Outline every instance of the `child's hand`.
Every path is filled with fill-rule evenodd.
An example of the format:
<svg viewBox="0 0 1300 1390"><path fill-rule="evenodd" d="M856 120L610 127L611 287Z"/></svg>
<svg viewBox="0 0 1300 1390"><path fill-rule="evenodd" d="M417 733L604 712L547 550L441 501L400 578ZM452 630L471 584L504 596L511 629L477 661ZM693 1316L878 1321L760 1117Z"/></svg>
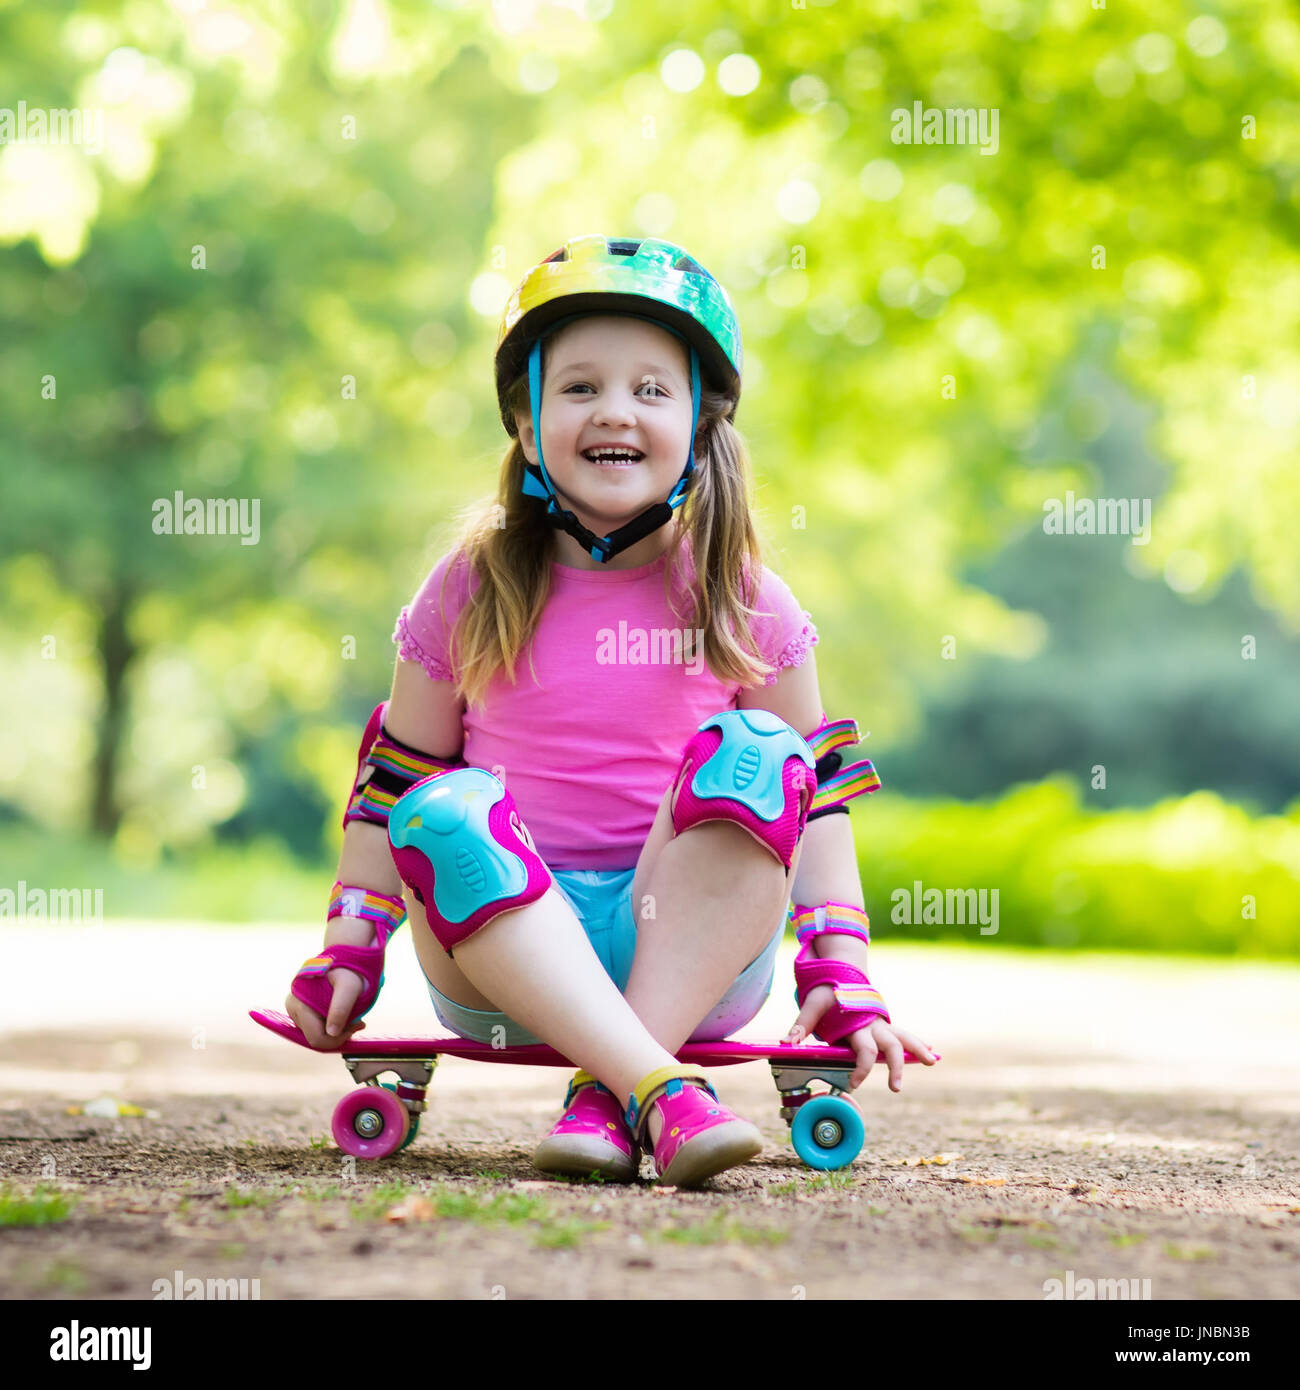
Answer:
<svg viewBox="0 0 1300 1390"><path fill-rule="evenodd" d="M339 1050L366 1024L361 1019L348 1026L355 1004L365 985L363 978L353 970L338 967L329 971L326 977L333 989L327 1018L323 1019L317 1011L290 993L286 999L285 1010L305 1036L310 1046L318 1050ZM339 933L340 939L359 938L357 944L368 944L373 935L371 924L363 919L342 916L333 920L331 927L341 923L355 926L359 930Z"/></svg>
<svg viewBox="0 0 1300 1390"><path fill-rule="evenodd" d="M851 1048L856 1055L857 1063L850 1077L849 1090L854 1090L861 1085L876 1062L878 1053L882 1053L889 1069L889 1088L896 1093L901 1089L904 1064L904 1050L909 1051L926 1065L934 1065L935 1059L928 1045L910 1030L877 1019L870 1024L840 1039L836 1045ZM830 985L818 985L809 992L797 1020L784 1041L797 1045L811 1035L817 1024L835 998Z"/></svg>
<svg viewBox="0 0 1300 1390"><path fill-rule="evenodd" d="M338 1050L348 1043L355 1034L366 1026L362 1019L350 1027L345 1026L364 984L361 977L350 970L341 967L328 972L327 979L334 988L328 1018L323 1020L319 1013L291 994L286 999L285 1009L293 1021L302 1031L311 1047L318 1050ZM332 1036L327 1030L332 1027L340 1031Z"/></svg>

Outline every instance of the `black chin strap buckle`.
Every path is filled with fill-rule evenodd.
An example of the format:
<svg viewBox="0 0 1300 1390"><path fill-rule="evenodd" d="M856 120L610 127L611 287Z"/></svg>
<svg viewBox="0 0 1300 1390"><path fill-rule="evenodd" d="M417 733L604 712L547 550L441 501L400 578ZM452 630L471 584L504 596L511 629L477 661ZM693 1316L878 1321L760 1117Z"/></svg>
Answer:
<svg viewBox="0 0 1300 1390"><path fill-rule="evenodd" d="M604 538L598 537L578 520L573 512L552 505L549 514L553 525L565 531L580 543L596 561L604 563L664 525L672 518L673 508L661 501L648 508L633 520Z"/></svg>

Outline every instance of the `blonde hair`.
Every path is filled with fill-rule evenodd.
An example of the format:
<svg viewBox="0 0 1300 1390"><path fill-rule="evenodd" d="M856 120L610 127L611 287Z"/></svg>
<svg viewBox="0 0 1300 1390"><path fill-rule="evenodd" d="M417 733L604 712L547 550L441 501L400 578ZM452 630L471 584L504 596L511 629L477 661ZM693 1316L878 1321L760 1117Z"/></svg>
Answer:
<svg viewBox="0 0 1300 1390"><path fill-rule="evenodd" d="M665 594L671 610L686 623L683 661L695 660L695 631L702 631L705 662L719 680L757 687L775 669L757 654L750 626L763 566L761 548L750 500L752 473L746 444L729 420L735 399L713 389L702 379L695 453L696 464L686 496L668 524L674 531L665 568ZM554 527L547 519L543 503L522 493L526 457L518 437L513 437L502 456L496 502L476 502L462 514L454 551L463 553L480 582L459 613L452 638L456 692L470 704L481 704L497 671L516 681L516 662L535 631L549 595ZM673 600L673 578L682 548L689 542L697 580L691 587L692 613L680 614ZM522 372L506 391L507 411L526 416L529 409L528 376ZM543 339L543 367L551 339Z"/></svg>

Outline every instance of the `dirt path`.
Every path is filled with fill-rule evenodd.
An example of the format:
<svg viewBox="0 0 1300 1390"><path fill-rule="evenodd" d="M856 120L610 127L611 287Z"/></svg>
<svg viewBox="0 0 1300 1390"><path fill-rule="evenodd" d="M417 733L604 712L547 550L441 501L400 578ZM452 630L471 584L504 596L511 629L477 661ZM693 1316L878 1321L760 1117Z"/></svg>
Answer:
<svg viewBox="0 0 1300 1390"><path fill-rule="evenodd" d="M1300 1197L1295 1115L1300 1106L1300 972L1283 968L1027 955L996 948L890 947L891 1004L946 1054L938 1068L908 1067L901 1095L889 1094L879 1066L858 1094L868 1121L867 1147L850 1171L817 1177L796 1159L762 1065L714 1073L725 1099L765 1132L765 1153L699 1192L548 1181L530 1167L529 1152L555 1116L563 1083L554 1072L444 1060L429 1095L434 1104L413 1147L379 1164L357 1163L355 1178L327 1135L330 1109L349 1084L341 1062L285 1046L239 1016L248 1002L276 1002L274 948L258 937L254 985L229 983L252 936L199 929L129 938L109 927L64 930L76 940L41 942L82 971L58 1002L18 999L0 1050L0 1215L20 1197L56 1190L73 1200L66 1218L46 1225L8 1225L0 1242L0 1290L5 1296L145 1298L176 1279L256 1279L260 1298L336 1297L900 1297L1041 1299L1048 1279L1148 1280L1152 1299L1292 1297ZM102 963L141 958L151 946L150 978L210 956L162 1006L149 999L144 976L109 999L92 987ZM373 1030L413 1032L428 1022L417 979L392 980ZM99 1119L64 1112L104 1092L157 1111L157 1116ZM429 1220L394 1223L385 1216L414 1192L425 1195ZM14 980L38 950L6 932ZM780 996L759 1019L768 1033L790 1021ZM1212 998L1216 1030L1208 1036L1196 1022Z"/></svg>

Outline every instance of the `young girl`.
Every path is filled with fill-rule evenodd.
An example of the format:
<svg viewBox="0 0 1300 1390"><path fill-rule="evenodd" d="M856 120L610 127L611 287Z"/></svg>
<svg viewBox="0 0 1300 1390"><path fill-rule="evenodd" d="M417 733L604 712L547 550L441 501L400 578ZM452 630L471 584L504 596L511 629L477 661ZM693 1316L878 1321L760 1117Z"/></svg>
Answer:
<svg viewBox="0 0 1300 1390"><path fill-rule="evenodd" d="M837 747L858 741L853 721L825 719L811 649L817 633L783 581L763 565L750 509L748 456L733 423L741 387L741 335L727 294L706 270L675 245L587 236L570 242L528 273L506 306L496 357L497 396L508 435L497 505L470 522L399 616L393 693L364 731L323 951L296 976L286 1007L314 1047L341 1048L378 996L386 941L408 913L436 1015L452 1032L503 1046L544 1041L579 1064L557 1122L533 1154L539 1169L633 1180L644 1147L662 1183L693 1185L760 1152L758 1129L723 1106L703 1073L674 1059L684 1041L723 1039L754 1017L767 997L788 912L800 937L793 1042L809 1034L854 1048L856 1088L882 1053L898 1091L905 1047L931 1065L929 1047L891 1020L866 975L868 930L845 801L879 785L867 761L842 770Z"/></svg>

